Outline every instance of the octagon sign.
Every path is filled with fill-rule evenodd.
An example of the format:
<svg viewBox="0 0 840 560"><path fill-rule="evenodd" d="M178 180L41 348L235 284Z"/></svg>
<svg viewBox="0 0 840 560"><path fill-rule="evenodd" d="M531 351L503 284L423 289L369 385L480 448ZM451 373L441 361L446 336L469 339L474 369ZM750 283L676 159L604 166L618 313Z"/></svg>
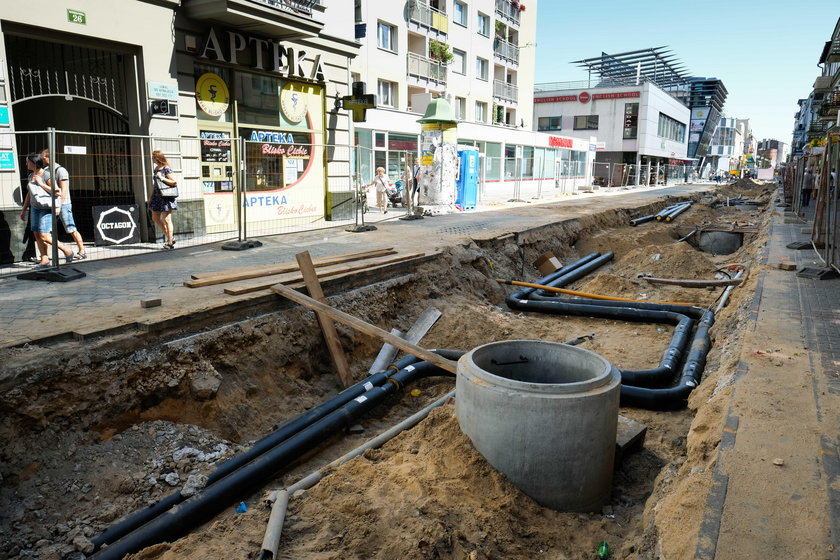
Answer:
<svg viewBox="0 0 840 560"><path fill-rule="evenodd" d="M92 208L96 225L95 230L95 245L116 245L131 242L139 242L139 234L137 224L137 208L133 206L101 206Z"/></svg>
<svg viewBox="0 0 840 560"><path fill-rule="evenodd" d="M579 102L584 103L584 104L589 102L590 100L590 94L587 92L581 92L578 97Z"/></svg>

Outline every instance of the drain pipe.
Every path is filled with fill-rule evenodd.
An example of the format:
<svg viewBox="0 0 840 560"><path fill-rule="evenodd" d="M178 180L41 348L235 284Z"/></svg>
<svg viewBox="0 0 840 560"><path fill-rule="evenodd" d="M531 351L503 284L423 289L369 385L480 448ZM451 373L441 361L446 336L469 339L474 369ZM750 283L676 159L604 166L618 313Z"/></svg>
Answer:
<svg viewBox="0 0 840 560"><path fill-rule="evenodd" d="M680 214L688 210L691 206L691 201L683 206L676 209L669 213L665 218L665 222L670 222Z"/></svg>
<svg viewBox="0 0 840 560"><path fill-rule="evenodd" d="M726 304L732 291L733 291L736 285L731 285L726 287L716 308L715 313L721 312L721 310ZM736 274L733 279L740 279L743 275L745 269L740 269Z"/></svg>
<svg viewBox="0 0 840 560"><path fill-rule="evenodd" d="M442 405L455 396L455 389L396 425L339 458L320 468L294 484L274 493L274 500L263 541L262 549L256 560L268 560L276 558L289 497L298 491L311 488L335 468L362 454L367 450L380 447L397 435L414 426L427 417L432 410Z"/></svg>
<svg viewBox="0 0 840 560"><path fill-rule="evenodd" d="M652 221L656 218L656 214L652 214L646 216L638 217L640 218L631 219L629 225L633 227Z"/></svg>
<svg viewBox="0 0 840 560"><path fill-rule="evenodd" d="M259 440L248 450L221 463L208 476L207 486L211 485L300 431L372 389L385 383L391 373L398 371L418 360L415 356L407 356L396 363L387 370L373 375L346 389L331 399L281 424L275 431ZM91 540L95 550L103 546L114 542L148 522L188 498L177 491L154 504L107 528L99 535Z"/></svg>
<svg viewBox="0 0 840 560"><path fill-rule="evenodd" d="M388 396L403 388L407 384L425 377L452 374L428 362L421 362L414 365L409 365L393 375L381 386L375 387L319 420L194 496L184 501L177 507L172 508L117 541L102 549L92 557L96 560L121 560L125 555L134 553L146 547L160 542L176 540L195 527L208 521L221 510L238 501L244 495L252 493L265 483L266 479L325 441L379 404Z"/></svg>

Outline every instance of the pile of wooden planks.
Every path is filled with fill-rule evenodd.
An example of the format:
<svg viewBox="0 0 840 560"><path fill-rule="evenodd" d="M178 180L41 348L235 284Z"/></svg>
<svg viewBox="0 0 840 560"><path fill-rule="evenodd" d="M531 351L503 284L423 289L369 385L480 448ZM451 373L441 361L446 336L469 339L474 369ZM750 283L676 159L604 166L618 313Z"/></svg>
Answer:
<svg viewBox="0 0 840 560"><path fill-rule="evenodd" d="M186 287L195 288L236 282L236 285L224 288L224 294L239 295L268 289L275 284L282 284L296 288L304 285L303 278L298 262L295 261L221 271L191 274L192 279L183 283ZM365 251L312 259L313 266L318 269L318 278L341 276L364 270L368 270L425 256L425 253L412 253L400 255L390 247Z"/></svg>

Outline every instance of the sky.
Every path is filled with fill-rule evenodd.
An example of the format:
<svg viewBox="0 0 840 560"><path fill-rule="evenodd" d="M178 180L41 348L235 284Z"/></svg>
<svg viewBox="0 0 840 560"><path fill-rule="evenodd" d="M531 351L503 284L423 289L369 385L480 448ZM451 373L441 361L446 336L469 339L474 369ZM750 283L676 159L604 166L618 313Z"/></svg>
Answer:
<svg viewBox="0 0 840 560"><path fill-rule="evenodd" d="M763 0L758 2L709 0L688 3L665 0L598 0L594 1L538 0L535 83L587 80L587 72L569 62L600 56L602 52L613 54L655 47L667 47L684 64L689 75L721 79L729 92L722 112L729 118L749 118L755 139L777 139L790 145L798 99L808 96L821 69L817 64L825 42L829 40L840 15L840 0ZM520 43L527 43L529 39L520 37Z"/></svg>

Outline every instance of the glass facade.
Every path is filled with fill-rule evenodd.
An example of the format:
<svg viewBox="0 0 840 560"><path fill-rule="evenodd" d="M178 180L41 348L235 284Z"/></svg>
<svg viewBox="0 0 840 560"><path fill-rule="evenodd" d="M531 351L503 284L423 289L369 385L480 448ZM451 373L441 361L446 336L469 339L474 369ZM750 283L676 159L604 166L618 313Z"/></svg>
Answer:
<svg viewBox="0 0 840 560"><path fill-rule="evenodd" d="M659 113L658 132L658 136L661 137L678 142L685 142L686 125L662 113Z"/></svg>

